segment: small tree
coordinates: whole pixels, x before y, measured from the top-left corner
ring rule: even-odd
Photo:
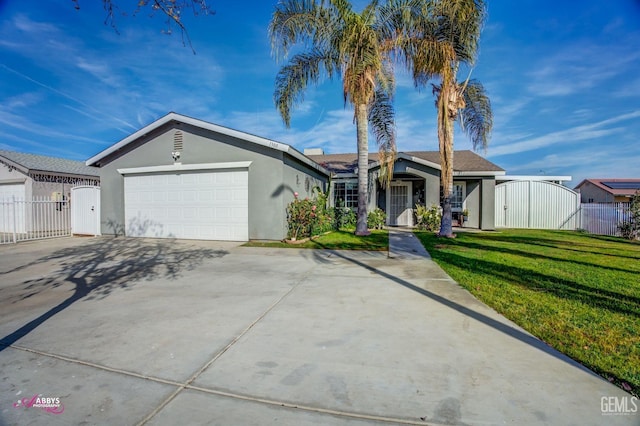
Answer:
[[[618,224],[618,229],[622,237],[632,240],[635,239],[640,239],[640,191],[637,191],[632,198],[630,204],[628,213],[629,215],[628,219],[623,221]]]

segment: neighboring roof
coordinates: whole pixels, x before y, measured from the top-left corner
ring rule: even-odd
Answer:
[[[42,172],[46,173],[85,176],[99,176],[99,169],[85,165],[84,162],[54,157],[31,154],[5,150],[0,150],[0,161],[10,165],[26,174],[33,172]]]
[[[493,175],[502,175],[505,173],[503,169],[470,150],[463,150],[454,152],[454,172],[463,173],[468,172],[489,173]],[[357,167],[357,154],[353,153],[345,154],[309,155],[308,157],[334,173],[354,173]],[[440,170],[440,159],[438,151],[411,151],[407,152],[399,152],[396,159],[405,159],[426,165],[435,169]],[[378,165],[378,153],[369,153],[369,168],[374,167]]]
[[[579,190],[584,184],[588,182],[605,191],[613,195],[632,195],[636,193],[636,191],[640,191],[640,179],[636,178],[603,178],[599,179],[585,179],[573,189]]]
[[[172,112],[171,112],[113,145],[86,161],[86,166],[95,165],[101,160],[160,127],[168,123],[174,122],[178,122],[233,137],[273,149],[284,152],[312,168],[324,174],[329,175],[329,171],[320,166],[295,149],[288,145],[268,139],[211,123]]]

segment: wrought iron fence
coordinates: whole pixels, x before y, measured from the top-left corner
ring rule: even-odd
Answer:
[[[22,241],[69,236],[71,235],[70,204],[68,199],[53,200],[48,197],[40,197],[29,201],[13,199],[9,200],[0,200],[0,244],[16,243]]]
[[[580,210],[580,228],[588,232],[593,234],[615,236],[620,235],[618,227],[621,223],[627,222],[631,220],[630,203],[582,203]]]

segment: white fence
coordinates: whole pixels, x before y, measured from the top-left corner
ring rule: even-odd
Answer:
[[[34,199],[30,201],[11,199],[13,200],[0,200],[0,244],[15,243],[21,241],[67,236],[71,235],[70,206],[68,200],[53,201],[48,197]]]
[[[523,181],[509,181],[495,186],[495,227],[501,228],[547,229],[574,230],[582,229],[593,234],[614,236],[619,235],[618,226],[622,223],[630,220],[629,203],[604,203],[592,204],[580,203],[580,195],[568,188],[551,182],[527,180]]]
[[[580,209],[580,224],[578,228],[583,229],[594,234],[614,236],[619,235],[618,227],[621,223],[629,221],[631,217],[630,210],[630,203],[597,203],[589,204],[583,203]]]

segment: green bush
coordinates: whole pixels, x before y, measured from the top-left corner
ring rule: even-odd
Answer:
[[[351,208],[345,207],[339,205],[332,209],[335,218],[334,227],[335,230],[348,229],[354,229],[356,226],[356,220],[357,220],[355,212]]]
[[[631,200],[629,208],[629,218],[623,222],[618,224],[618,229],[622,237],[631,240],[640,238],[640,190],[634,194]]]
[[[287,207],[288,237],[292,239],[300,239],[317,235],[332,229],[334,220],[332,213],[327,207],[327,195],[323,193],[317,187],[313,189],[317,194],[316,199],[312,199],[306,198],[302,200],[298,198],[298,193],[294,193],[295,198]]]
[[[367,225],[369,229],[382,229],[385,224],[386,220],[386,213],[382,210],[380,208],[376,208],[376,209],[368,214],[367,221]]]
[[[417,228],[420,230],[427,230],[433,232],[438,231],[440,227],[442,215],[440,207],[434,204],[433,204],[428,208],[425,206],[418,204],[416,207],[415,212],[417,219]]]

